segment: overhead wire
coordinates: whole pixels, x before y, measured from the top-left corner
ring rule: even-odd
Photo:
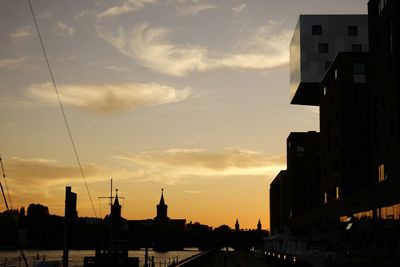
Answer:
[[[13,209],[13,206],[10,194],[10,191],[8,186],[8,182],[7,181],[5,172],[3,164],[2,158],[0,155],[0,160],[2,172],[2,174],[4,181],[5,185],[8,198],[8,199],[11,209]],[[3,192],[3,187],[2,190]]]
[[[62,102],[59,93],[50,64],[48,58],[42,37],[40,33],[39,27],[36,18],[34,10],[31,3],[31,0],[28,0],[28,1],[32,15],[38,35],[43,52],[54,89],[56,94],[61,111],[67,130],[73,148],[77,163],[79,167],[81,175],[83,179],[89,198],[92,208],[96,218],[98,218],[90,192],[82,166],[81,162],[79,158],[75,144],[73,138],[70,128]]]

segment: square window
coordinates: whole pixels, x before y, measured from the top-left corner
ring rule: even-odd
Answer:
[[[353,65],[353,73],[356,74],[365,74],[365,63],[363,62],[354,62]]]
[[[366,83],[365,65],[365,63],[363,62],[357,62],[353,63],[353,82],[356,83]]]
[[[312,25],[312,35],[321,35],[322,33],[322,26],[320,25]]]
[[[348,36],[357,36],[358,34],[358,27],[356,26],[348,26]]]
[[[362,52],[362,45],[360,44],[352,44],[351,51],[354,52]]]
[[[319,43],[318,50],[320,54],[325,54],[329,52],[329,48],[327,43]]]

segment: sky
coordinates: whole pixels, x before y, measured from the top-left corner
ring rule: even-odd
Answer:
[[[265,230],[269,228],[269,185],[279,171],[286,168],[286,139],[290,132],[318,130],[318,108],[290,105],[289,86],[289,44],[299,14],[367,14],[367,0],[172,0],[89,0],[83,1],[31,0],[60,96],[98,217],[104,217],[109,210],[107,200],[98,197],[109,196],[110,177],[123,199],[122,216],[128,219],[154,218],[162,187],[170,218],[182,218],[216,227],[223,224],[233,227],[237,218],[242,228],[256,228],[259,218]],[[13,208],[27,207],[31,203],[41,203],[49,207],[50,213],[64,215],[65,186],[70,185],[78,195],[78,216],[95,217],[74,153],[50,77],[27,0],[5,0],[0,3],[0,148]],[[6,206],[1,200],[0,211]]]

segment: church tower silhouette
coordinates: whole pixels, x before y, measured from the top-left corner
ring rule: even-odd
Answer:
[[[111,214],[112,220],[116,221],[121,219],[121,205],[119,204],[118,193],[118,189],[116,189],[116,194],[114,202],[111,208]]]
[[[168,204],[167,206],[165,203],[165,201],[163,195],[163,189],[162,189],[160,201],[158,205],[157,206],[157,215],[155,219],[160,221],[167,220],[169,219],[167,215]]]

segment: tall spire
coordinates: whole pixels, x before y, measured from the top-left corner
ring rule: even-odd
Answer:
[[[116,195],[114,203],[115,207],[117,205],[119,205],[118,193],[118,189],[116,189]]]
[[[163,205],[164,207],[165,203],[163,195],[163,189],[162,187],[161,192],[162,192],[160,201],[159,205]]]

